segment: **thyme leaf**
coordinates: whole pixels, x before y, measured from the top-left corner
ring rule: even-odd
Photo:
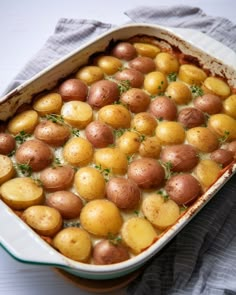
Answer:
[[[169,73],[167,77],[169,83],[170,82],[175,82],[177,79],[177,73],[175,72],[171,72],[173,73]]]
[[[17,167],[21,174],[23,174],[25,176],[31,176],[32,174],[32,170],[31,166],[27,163],[21,164],[23,163],[19,163],[18,162]]]
[[[15,137],[16,142],[19,144],[21,144],[25,142],[27,138],[31,136],[31,135],[27,133],[23,130],[19,132]]]
[[[118,88],[121,96],[121,94],[122,94],[131,88],[131,84],[129,80],[122,80],[124,81],[120,81],[118,84]]]
[[[230,132],[226,130],[224,131],[224,135],[219,138],[218,139],[218,140],[220,143],[221,144],[225,143],[230,135]]]
[[[203,90],[200,86],[196,85],[191,85],[190,88],[191,91],[193,96],[195,97],[193,98],[196,98],[200,96],[204,95],[204,91]]]

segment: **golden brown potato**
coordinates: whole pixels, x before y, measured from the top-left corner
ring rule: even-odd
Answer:
[[[120,98],[121,102],[126,105],[131,112],[136,113],[145,112],[148,107],[150,102],[150,98],[148,94],[141,89],[137,88],[131,88],[122,94]]]
[[[157,122],[154,116],[153,115],[146,112],[143,112],[136,114],[133,118],[131,122],[131,127],[136,131],[141,134],[148,135],[153,135],[157,125]]]
[[[223,138],[224,141],[232,141],[236,139],[236,120],[229,116],[225,114],[215,114],[210,117],[208,121],[208,127],[217,137],[222,138]]]
[[[146,43],[137,42],[133,44],[136,50],[139,55],[148,57],[153,58],[160,52],[160,48],[154,45]]]
[[[2,184],[0,193],[3,200],[7,205],[13,209],[18,210],[26,209],[27,208],[33,205],[38,205],[43,203],[44,199],[43,189],[36,184],[32,178],[26,177],[18,177],[9,180]]]
[[[168,85],[166,75],[159,71],[153,71],[155,72],[151,72],[146,75],[144,81],[144,89],[153,95],[161,95],[166,89]]]
[[[70,188],[72,185],[75,173],[73,168],[67,165],[63,166],[51,167],[47,168],[40,173],[40,182],[41,180],[43,186],[46,191],[53,191],[64,190]]]
[[[122,217],[119,210],[115,204],[108,200],[102,199],[100,200],[93,200],[87,203],[83,208],[80,215],[80,220],[82,227],[90,233],[97,236],[102,236],[106,237],[110,234],[114,235],[119,232],[123,222]]]
[[[230,116],[234,119],[236,119],[236,94],[229,96],[228,98],[224,100],[223,105],[223,109],[224,113]]]
[[[9,122],[7,126],[9,132],[15,135],[21,132],[21,131],[25,131],[25,133],[27,133],[32,134],[35,128],[38,123],[39,119],[39,117],[36,111],[32,110],[28,110],[14,116]]]
[[[168,86],[166,90],[167,94],[170,98],[174,100],[174,102],[178,105],[188,104],[192,99],[192,94],[189,87],[187,85],[180,81],[175,81],[177,82],[171,82]]]
[[[96,151],[94,155],[94,161],[97,166],[101,166],[102,169],[107,169],[113,174],[124,175],[127,171],[128,165],[128,161],[126,156],[120,149],[116,148],[104,148]]]
[[[121,232],[122,239],[124,242],[131,250],[134,254],[139,254],[153,244],[157,239],[157,234],[155,230],[149,221],[143,218],[139,217],[133,217],[124,222],[124,223],[122,227]]]
[[[57,233],[53,240],[53,246],[60,252],[67,257],[76,261],[83,262],[87,262],[89,259],[91,254],[92,248],[92,243],[89,234],[85,231],[83,229],[74,227],[69,227],[63,229]]]
[[[41,121],[36,127],[34,131],[34,134],[36,138],[50,145],[55,146],[62,146],[69,138],[71,133],[69,128],[67,126],[55,123],[51,121],[45,120],[46,121]]]
[[[175,73],[173,72],[178,72],[179,66],[179,62],[177,58],[171,54],[167,52],[162,52],[156,55],[158,56],[155,57],[155,61],[157,68],[157,69],[166,74]]]
[[[59,212],[59,211],[54,208],[42,205],[34,205],[30,207],[26,209],[25,209],[22,215],[22,219],[32,228],[38,233],[41,235],[53,237],[61,228],[62,226],[62,218]]]
[[[109,240],[104,239],[95,244],[93,251],[93,260],[95,264],[100,265],[105,265],[117,263],[127,260],[130,256],[128,250],[124,245],[120,244],[116,244]]]
[[[91,143],[87,140],[83,138],[78,137],[74,137],[69,140],[65,145],[63,149],[63,156],[66,162],[67,162],[72,165],[79,167],[84,166],[88,164],[92,161],[93,155],[93,147]]]
[[[79,217],[81,211],[83,206],[83,202],[82,201],[78,196],[73,193],[69,191],[60,190],[50,194],[46,199],[46,205],[50,207],[52,207],[58,210],[63,218],[68,219],[76,218]]]
[[[139,153],[142,157],[155,158],[155,159],[159,158],[162,146],[161,148],[161,145],[160,140],[155,136],[153,137],[146,137],[141,143],[139,147]]]
[[[104,78],[104,74],[101,68],[97,66],[83,66],[76,74],[76,78],[79,79],[85,83],[89,86],[95,82],[100,80]]]
[[[161,230],[163,230],[172,225],[176,222],[180,215],[180,211],[179,207],[174,201],[169,199],[170,200],[165,201],[163,197],[164,196],[162,196],[158,194],[151,194],[144,198],[142,205],[142,211],[145,217],[156,227]]]
[[[160,122],[156,129],[156,135],[161,142],[161,143],[165,145],[176,144],[180,144],[184,142],[185,138],[185,131],[181,124],[177,122],[167,121],[165,122]]]
[[[81,129],[85,128],[92,120],[93,118],[93,111],[91,107],[88,103],[80,101],[71,101],[64,103],[64,104],[61,109],[61,114],[65,121],[66,122],[72,126]]]
[[[0,173],[0,185],[13,177],[15,173],[15,170],[12,162],[10,158],[4,155],[1,155],[0,153],[0,168],[1,166]]]
[[[140,136],[135,132],[131,131],[127,131],[122,135],[121,135],[117,141],[117,147],[125,154],[130,155],[135,153],[138,151],[140,144]]]
[[[31,140],[25,141],[17,150],[15,155],[16,161],[19,164],[25,164],[31,167],[32,171],[39,171],[45,168],[50,165],[53,159],[53,153],[49,146],[45,143],[39,140],[33,139]]]
[[[131,115],[129,111],[124,106],[120,105],[109,105],[102,107],[98,112],[98,119],[106,124],[107,124],[116,129],[121,128],[128,128],[130,127],[131,119]]]
[[[193,85],[201,85],[207,77],[206,73],[203,70],[196,66],[191,64],[184,64],[180,66],[179,71],[178,78],[188,84]]]
[[[104,73],[108,75],[112,75],[116,73],[122,66],[122,62],[117,58],[113,56],[103,55],[105,56],[100,56],[95,59],[95,65],[96,65],[101,68]]]
[[[88,90],[88,88],[86,84],[80,80],[78,79],[68,79],[59,85],[59,93],[64,101],[70,101],[74,100],[85,101],[87,96]]]
[[[105,197],[105,180],[101,173],[96,169],[92,167],[83,167],[77,171],[75,175],[74,184],[75,188],[79,195],[80,196],[87,201],[89,201],[95,199],[100,199]]]
[[[210,132],[212,131],[205,127],[195,127],[186,131],[186,138],[189,144],[193,145],[193,146],[199,150],[199,151],[208,153],[213,151],[217,149],[219,145],[217,138],[214,133]]]
[[[231,92],[229,85],[226,82],[219,78],[213,77],[207,77],[204,82],[203,84],[203,88],[205,92],[210,93],[217,95],[223,99],[229,96]]]
[[[106,186],[106,194],[108,199],[114,203],[115,203],[118,208],[123,209],[133,209],[137,207],[141,199],[141,193],[136,183],[129,179],[119,177],[115,177],[111,179],[110,179]]]
[[[62,105],[62,98],[60,94],[56,93],[49,93],[41,96],[37,98],[33,104],[33,109],[43,116],[44,115],[54,113],[60,113],[60,112]]]

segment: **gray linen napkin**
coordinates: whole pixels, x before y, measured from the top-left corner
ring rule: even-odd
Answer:
[[[135,295],[157,294],[166,295],[229,295],[236,294],[236,174],[217,194],[203,210],[158,254],[147,264],[142,275],[127,287],[127,293]],[[7,88],[6,93],[31,77],[54,61],[98,35],[110,29],[113,25],[91,20],[60,19],[56,27],[55,32],[48,40],[41,50],[33,57]],[[233,23],[226,19],[218,17],[214,18],[207,15],[199,8],[186,6],[162,7],[141,7],[125,12],[132,22],[141,22],[154,23],[162,25],[198,29],[228,46],[236,51],[236,27]]]

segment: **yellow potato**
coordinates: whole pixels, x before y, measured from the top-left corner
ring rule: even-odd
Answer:
[[[179,144],[184,142],[185,138],[185,131],[181,124],[177,122],[167,121],[165,122],[160,122],[156,129],[156,135],[162,144],[166,145],[173,144]]]
[[[122,62],[117,58],[112,56],[101,56],[96,59],[96,65],[100,67],[103,71],[104,73],[108,75],[112,75],[116,73],[122,66]]]
[[[20,177],[18,178],[14,178],[9,180],[3,184],[2,183],[1,190],[1,196],[4,202],[9,205],[12,209],[21,210],[21,209],[25,209],[33,205],[38,205],[43,203],[44,199],[43,189],[36,184],[32,178],[24,177]]]
[[[229,85],[227,83],[220,79],[215,77],[207,77],[203,84],[203,88],[205,92],[207,92],[218,95],[219,96],[223,99],[229,96],[231,92]]]
[[[167,88],[167,94],[170,98],[174,100],[176,104],[180,105],[184,104],[188,104],[191,100],[192,98],[192,94],[188,86],[182,82],[180,81],[176,81],[178,82],[171,82]]]
[[[76,137],[74,137],[69,140],[65,145],[63,149],[63,156],[66,162],[67,162],[72,165],[80,167],[80,166],[84,166],[88,164],[92,161],[93,155],[93,147],[91,143],[87,140],[82,138]]]
[[[145,112],[141,112],[141,113],[136,114],[133,118],[131,122],[131,127],[141,134],[148,135],[153,135],[155,131],[157,125],[157,121],[154,116],[149,113]]]
[[[236,119],[236,94],[229,96],[225,101],[224,99],[223,105],[223,109],[224,113],[230,116],[234,119]]]
[[[59,212],[59,211],[54,208],[42,205],[35,205],[28,208],[23,212],[22,217],[23,220],[40,235],[48,236],[52,237],[53,236],[61,229],[63,220]]]
[[[44,115],[52,113],[59,113],[62,106],[62,99],[60,94],[56,93],[48,93],[48,94],[40,96],[41,97],[37,98],[33,104],[33,109],[39,113],[40,115]]]
[[[148,57],[153,58],[160,52],[160,49],[156,46],[151,44],[145,43],[138,43],[138,42],[133,44],[135,48],[139,55]]]
[[[201,69],[196,66],[189,64],[184,64],[180,66],[179,71],[178,78],[188,84],[193,85],[201,85],[203,82],[207,77],[206,73]]]
[[[196,176],[203,188],[204,189],[206,189],[215,182],[220,175],[221,168],[220,167],[215,161],[206,159],[200,161],[194,170],[194,172]]]
[[[120,149],[116,148],[103,148],[97,150],[94,155],[94,161],[96,165],[100,166],[104,169],[109,169],[112,174],[124,175],[127,171],[128,165],[127,157],[126,156]]]
[[[85,262],[87,262],[91,254],[92,247],[92,243],[89,235],[87,232],[80,228],[74,227],[69,227],[63,229],[57,233],[53,240],[53,246],[60,252],[67,257],[76,261]]]
[[[7,127],[9,132],[15,135],[21,132],[21,131],[25,131],[25,132],[30,134],[33,133],[34,130],[39,120],[39,117],[37,112],[33,110],[28,110],[14,116],[9,122]]]
[[[168,85],[166,75],[159,71],[153,71],[155,72],[151,72],[146,75],[144,81],[144,89],[150,93],[150,94],[155,95],[162,94],[166,89]]]
[[[82,198],[88,201],[91,200],[96,199],[100,199],[105,197],[105,180],[101,173],[96,169],[91,167],[83,167],[76,172],[74,181],[74,185],[76,190]]]
[[[126,131],[117,141],[117,147],[124,153],[128,155],[136,153],[138,151],[140,144],[140,137],[136,132],[130,131]]]
[[[0,168],[1,166],[0,173],[0,185],[5,182],[12,178],[14,176],[15,172],[13,164],[10,158],[4,155],[1,155],[0,153]]]
[[[104,78],[104,74],[102,70],[102,69],[97,66],[83,66],[76,74],[76,78],[80,79],[82,81],[88,85],[90,85],[97,81],[101,80]]]
[[[108,105],[101,108],[98,113],[98,119],[103,122],[107,124],[116,129],[121,128],[128,128],[130,127],[131,119],[131,115],[128,109],[121,105]]]
[[[179,63],[177,58],[173,55],[167,52],[162,52],[158,54],[157,55],[155,59],[155,63],[158,69],[166,74],[175,73],[173,72],[178,72],[179,67]]]
[[[220,137],[226,141],[231,141],[236,140],[236,120],[229,116],[225,114],[215,114],[210,117],[208,121],[208,128],[219,137]]]
[[[83,208],[80,215],[80,220],[82,227],[90,233],[99,236],[107,236],[110,234],[116,235],[119,232],[123,222],[122,217],[119,210],[113,202],[103,199],[100,200],[93,200],[87,203]]]
[[[72,126],[81,129],[85,128],[92,120],[93,118],[93,111],[91,107],[88,103],[80,101],[69,101],[71,102],[64,103],[64,104],[61,109],[61,114],[65,121],[71,125]]]
[[[213,151],[217,149],[219,144],[218,140],[215,134],[211,132],[211,130],[205,127],[195,127],[186,131],[186,138],[189,144],[193,145],[196,148],[200,151],[208,153]]]
[[[176,222],[180,215],[180,211],[179,207],[174,201],[169,199],[170,200],[165,201],[163,197],[163,196],[156,194],[150,194],[150,195],[146,197],[143,201],[142,206],[142,210],[145,217],[156,227],[161,230],[163,230],[170,226]]]
[[[159,158],[161,150],[161,145],[160,141],[157,137],[153,136],[155,137],[146,137],[142,142],[140,145],[139,149],[139,153],[142,157]]]
[[[143,218],[139,217],[133,217],[124,222],[121,231],[121,236],[123,241],[131,250],[135,254],[139,254],[153,244],[157,239],[157,234],[155,230],[149,221]]]

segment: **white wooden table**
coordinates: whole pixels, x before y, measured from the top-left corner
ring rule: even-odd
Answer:
[[[95,19],[104,22],[118,24],[122,24],[130,20],[122,13],[126,10],[141,5],[157,5],[157,0],[121,0],[117,1],[105,0],[87,0],[83,1],[77,0],[43,0],[37,1],[23,0],[19,1],[15,0],[2,0],[0,3],[0,38],[1,42],[0,49],[0,93],[2,93],[8,84],[21,69],[28,60],[38,51],[47,39],[53,32],[58,19],[62,17],[73,18]],[[21,263],[15,260],[4,250],[0,246],[0,295],[62,295],[60,294],[79,295],[94,294],[82,290],[71,283],[65,280],[51,267],[26,264]],[[235,15],[236,7],[236,0],[179,0],[178,4],[186,4],[201,7],[208,15],[226,17],[236,23]],[[177,5],[176,0],[165,0],[164,5]],[[111,294],[125,294],[123,290]]]

